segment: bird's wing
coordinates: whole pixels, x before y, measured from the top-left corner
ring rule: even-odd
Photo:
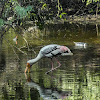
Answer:
[[[59,48],[59,46],[51,46],[49,47],[48,47],[41,51],[41,53],[45,56],[50,57],[57,54],[59,52],[57,52]]]

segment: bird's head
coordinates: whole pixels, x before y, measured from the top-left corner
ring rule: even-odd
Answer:
[[[25,71],[26,74],[27,70],[28,70],[29,73],[30,71],[30,69],[32,65],[29,63],[27,63]]]
[[[27,63],[27,67],[29,68],[34,64],[32,60],[28,60]]]
[[[27,63],[27,67],[30,68],[31,66],[31,64],[29,63]]]
[[[41,58],[39,54],[35,59],[32,59],[27,61],[27,65],[25,70],[25,74],[27,71],[27,69],[29,73],[30,71],[31,66],[35,63]]]

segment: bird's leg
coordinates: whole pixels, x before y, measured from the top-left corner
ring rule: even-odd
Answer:
[[[53,62],[51,57],[51,62],[52,66],[51,70],[54,70],[53,66]]]
[[[44,74],[47,74],[53,70],[54,70],[53,66],[53,62],[51,57],[51,62],[52,66],[51,70],[48,71]]]
[[[58,66],[53,69],[55,69],[61,66],[61,63],[54,57],[57,62],[59,65]]]
[[[46,74],[47,74],[52,71],[56,69],[61,66],[60,62],[55,58],[55,59],[59,65],[58,66],[54,68],[53,66],[53,62],[51,57],[51,62],[52,66],[51,70],[47,71]]]
[[[54,68],[53,66],[53,62],[51,57],[52,69],[50,70],[54,70],[62,65],[61,64],[55,57],[54,57],[57,62],[59,65],[58,66]]]

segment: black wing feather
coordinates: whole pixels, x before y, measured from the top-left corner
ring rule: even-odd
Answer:
[[[51,47],[46,49],[41,53],[44,55],[46,55],[56,50],[57,48],[58,50],[57,46],[53,46],[55,47]]]

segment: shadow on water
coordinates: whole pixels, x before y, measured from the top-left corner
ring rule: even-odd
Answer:
[[[100,48],[99,44],[95,44],[95,43],[99,43],[99,38],[95,32],[95,30],[91,32],[92,31],[88,29],[84,30],[84,28],[76,28],[77,24],[75,27],[70,25],[68,26],[64,25],[62,30],[60,26],[56,26],[54,31],[51,27],[55,27],[54,26],[48,26],[47,30],[45,31],[50,32],[52,32],[47,36],[45,36],[42,38],[48,42],[42,44],[41,46],[42,46],[51,42],[49,41],[53,41],[50,43],[55,43],[62,44],[67,45],[67,43],[69,48],[70,48],[74,55],[72,56],[57,57],[57,58],[60,62],[62,64],[59,68],[48,74],[44,73],[51,69],[51,64],[50,59],[46,58],[44,58],[39,61],[32,66],[30,74],[24,74],[24,71],[26,66],[26,62],[27,60],[35,57],[36,55],[32,52],[34,51],[24,51],[29,55],[27,56],[21,53],[15,49],[16,52],[20,60],[20,62],[17,58],[10,46],[3,40],[0,46],[0,96],[0,100],[62,100],[60,99],[67,100],[100,100]],[[73,42],[73,41],[77,40],[88,42],[88,46],[86,48],[82,47],[76,47]],[[37,55],[41,47],[35,45],[34,49],[36,53]],[[18,46],[22,45],[21,36],[17,43],[20,43],[16,46]],[[54,65],[56,68],[57,64],[55,61]],[[11,34],[7,34],[7,38],[9,35],[9,38]],[[57,35],[57,39],[53,39],[56,37]],[[64,39],[64,41],[62,37],[66,38]],[[81,35],[78,33],[82,33]],[[11,38],[15,37],[15,35]],[[78,37],[78,39],[75,38]],[[65,34],[68,33],[67,35]]]

